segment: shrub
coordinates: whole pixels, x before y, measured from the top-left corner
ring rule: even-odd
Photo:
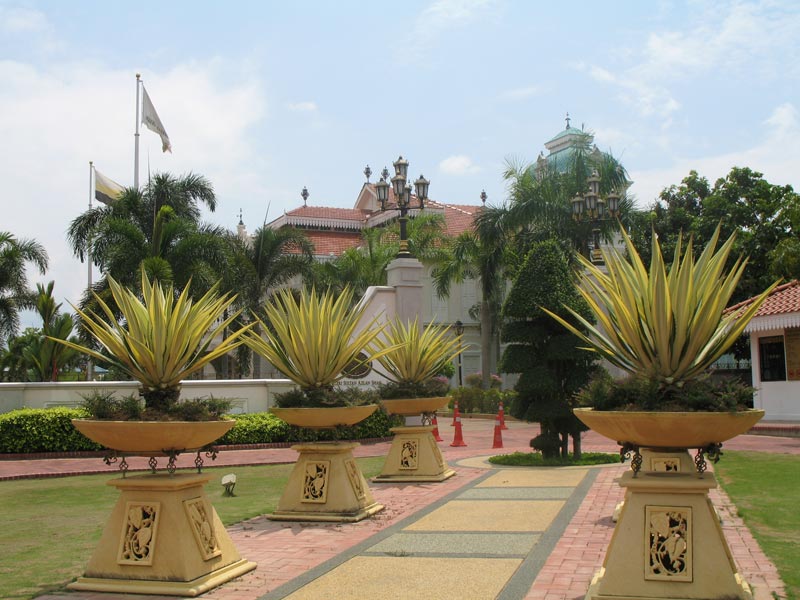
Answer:
[[[231,415],[236,422],[233,428],[226,433],[217,443],[224,445],[272,443],[291,441],[291,427],[283,421],[269,413],[248,413],[250,414]]]
[[[73,427],[71,419],[89,417],[85,409],[61,408],[44,409],[21,409],[0,415],[0,453],[21,453],[94,451],[103,450],[101,446],[88,439]],[[238,415],[228,415],[236,421],[234,427],[216,442],[221,445],[254,444],[343,439],[362,439],[390,437],[390,428],[402,424],[401,419],[389,416],[381,410],[377,410],[374,414],[355,426],[338,428],[334,431],[312,431],[290,426],[270,413],[254,413]]]
[[[459,409],[462,414],[472,413],[493,414],[498,412],[500,402],[502,401],[506,410],[516,398],[516,393],[512,391],[502,391],[496,388],[492,388],[488,390],[484,390],[479,387],[468,386],[456,388],[450,392],[451,397],[459,402]]]
[[[83,396],[82,406],[93,419],[108,420],[183,421],[205,421],[220,420],[230,409],[233,401],[223,398],[203,398],[180,400],[164,409],[158,410],[146,407],[140,397],[130,395],[120,398],[115,396],[113,392],[107,391],[95,391]]]
[[[19,409],[0,415],[0,453],[26,453],[98,450],[102,448],[84,436],[73,427],[71,419],[88,417],[87,413],[82,409],[62,408],[51,408],[47,409]]]
[[[481,372],[466,375],[465,379],[468,386],[473,387],[481,388],[483,379]],[[490,374],[490,384],[491,388],[500,388],[502,385],[502,378],[496,374]]]

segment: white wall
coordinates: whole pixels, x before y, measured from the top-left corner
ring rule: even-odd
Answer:
[[[138,382],[36,382],[32,383],[0,383],[0,413],[21,408],[46,408],[62,406],[77,407],[82,403],[84,396],[95,391],[111,391],[120,396],[136,395],[138,391]],[[181,397],[186,398],[217,397],[233,400],[232,413],[242,413],[265,412],[272,406],[274,394],[287,391],[293,388],[294,384],[286,379],[247,379],[243,380],[198,380],[183,381]]]
[[[765,421],[800,421],[800,381],[779,381],[761,382],[760,374],[759,338],[783,335],[783,329],[753,332],[750,337],[751,347],[751,364],[753,387],[757,390],[754,394],[754,407],[765,410]]]

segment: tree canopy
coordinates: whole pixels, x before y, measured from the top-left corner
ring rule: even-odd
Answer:
[[[800,277],[800,197],[791,187],[772,184],[764,179],[763,174],[748,168],[735,167],[723,178],[717,179],[712,186],[707,179],[693,170],[679,184],[665,188],[650,209],[638,215],[632,227],[632,236],[637,249],[645,262],[649,261],[652,233],[657,235],[665,256],[672,256],[680,232],[693,235],[696,246],[704,246],[711,238],[716,227],[721,224],[721,238],[728,237],[735,232],[737,236],[730,261],[741,255],[749,257],[749,262],[731,301],[736,302],[752,297],[764,290],[777,278],[791,279]]]
[[[576,453],[580,454],[579,433],[586,428],[571,414],[572,399],[577,391],[587,383],[594,370],[594,359],[590,352],[580,349],[580,340],[544,312],[542,306],[577,324],[565,307],[571,308],[589,320],[593,319],[588,307],[575,288],[575,278],[561,244],[556,239],[534,243],[524,260],[503,306],[503,341],[508,344],[501,361],[501,371],[508,373],[519,373],[519,378],[515,387],[518,395],[511,408],[512,416],[541,424],[542,435],[532,441],[534,447],[541,450],[545,456],[566,455],[568,436],[573,435]]]

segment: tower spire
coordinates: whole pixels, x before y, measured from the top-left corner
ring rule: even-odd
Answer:
[[[567,111],[565,121],[566,119],[566,129],[569,129],[570,125],[570,120],[571,120],[568,112]]]

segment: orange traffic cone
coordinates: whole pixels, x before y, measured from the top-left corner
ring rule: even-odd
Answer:
[[[498,416],[500,424],[501,429],[503,430],[507,430],[508,428],[505,423],[504,414],[504,409],[502,401],[500,401],[499,404],[499,411]]]
[[[441,438],[440,433],[438,427],[438,423],[436,415],[434,413],[433,417],[432,422],[433,427],[432,434],[434,438],[437,442],[440,442],[445,441]]]
[[[455,400],[454,403],[454,409],[452,426],[456,426],[456,421],[460,414],[457,400]]]
[[[454,439],[450,446],[454,447],[467,446],[463,439],[462,425],[460,416],[455,416],[455,432]]]
[[[502,431],[500,417],[498,416],[495,421],[494,434],[493,444],[492,448],[503,448]]]

